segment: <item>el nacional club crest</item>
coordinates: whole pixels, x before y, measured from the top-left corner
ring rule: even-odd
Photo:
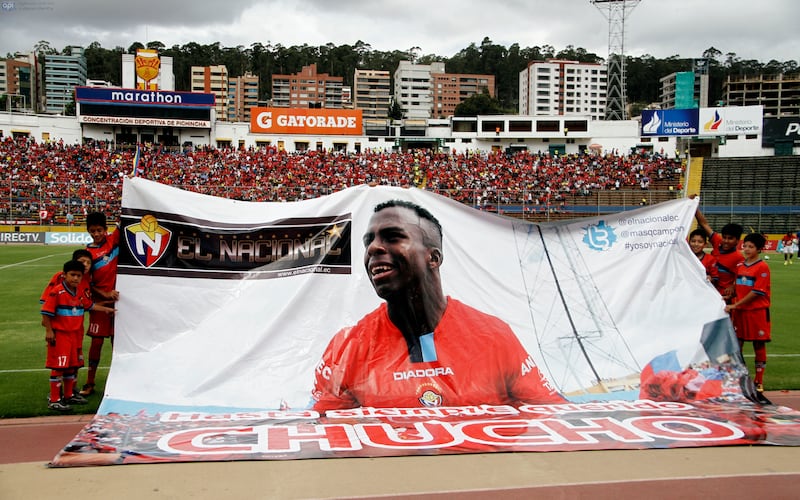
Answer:
[[[172,236],[172,231],[160,226],[157,219],[153,215],[147,214],[142,217],[139,223],[129,225],[125,227],[125,238],[132,255],[137,262],[144,267],[148,268],[157,263],[166,252]]]

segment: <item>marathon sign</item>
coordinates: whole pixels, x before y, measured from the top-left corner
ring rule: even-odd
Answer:
[[[765,119],[763,123],[764,127],[762,138],[762,147],[774,147],[776,142],[791,142],[795,144],[800,143],[800,118],[795,117],[793,118]]]
[[[273,134],[303,134],[326,135],[362,135],[362,110],[329,109],[283,108],[263,108],[257,107],[251,109],[251,120],[250,129],[252,133]]]
[[[201,93],[177,91],[151,90],[146,90],[100,87],[76,87],[76,103],[99,103],[113,105],[138,105],[156,107],[200,107],[211,108],[215,106],[215,96],[211,93]]]

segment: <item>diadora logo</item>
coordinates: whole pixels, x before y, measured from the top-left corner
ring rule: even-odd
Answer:
[[[614,231],[613,227],[607,225],[605,221],[601,220],[597,224],[585,227],[583,241],[590,249],[598,251],[605,251],[610,249],[616,241],[617,237]]]
[[[142,217],[139,223],[129,225],[125,227],[125,236],[128,247],[138,263],[144,267],[148,268],[154,265],[165,254],[172,236],[172,232],[164,227],[159,226],[158,221],[153,215],[148,214]]]

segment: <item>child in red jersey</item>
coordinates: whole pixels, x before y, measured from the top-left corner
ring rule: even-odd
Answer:
[[[41,309],[46,334],[47,350],[46,367],[51,370],[50,381],[50,392],[48,408],[59,411],[67,411],[71,409],[70,404],[81,403],[71,397],[75,382],[75,371],[78,365],[79,346],[76,342],[80,330],[82,334],[84,310],[102,311],[108,314],[113,314],[114,310],[105,306],[93,303],[86,290],[82,294],[80,286],[84,273],[84,264],[73,259],[63,265],[63,276],[59,282],[50,288]],[[63,386],[65,397],[60,396]]]
[[[743,231],[742,225],[733,223],[725,224],[719,233],[714,232],[704,216],[698,208],[695,215],[699,226],[709,235],[712,248],[711,255],[717,259],[718,280],[716,286],[726,303],[730,304],[733,298],[735,287],[736,271],[737,265],[743,261],[743,256],[736,250]]]
[[[119,251],[119,229],[109,233],[107,225],[106,216],[100,212],[93,212],[87,215],[87,231],[94,241],[87,245],[87,249],[92,255],[91,284],[92,298],[96,301],[115,301],[120,298],[116,286],[117,263]],[[113,344],[113,316],[100,311],[91,311],[89,318],[89,327],[87,331],[88,336],[92,338],[88,357],[89,365],[86,384],[82,388],[80,393],[83,397],[94,393],[96,372],[100,361],[103,343],[107,337]]]
[[[690,234],[688,243],[692,251],[698,258],[705,269],[707,280],[716,287],[718,280],[718,276],[717,261],[715,257],[704,250],[707,243],[707,234],[705,230],[699,228],[692,231]]]
[[[752,342],[755,354],[755,373],[754,382],[758,391],[763,393],[763,379],[767,358],[766,343],[771,341],[770,303],[771,299],[771,283],[769,266],[760,258],[760,252],[764,248],[766,241],[763,235],[755,233],[745,236],[742,251],[745,259],[737,268],[734,300],[726,308],[726,312],[730,313],[739,343],[740,351],[746,341]]]
[[[71,259],[80,262],[84,265],[84,273],[77,293],[78,295],[90,297],[90,273],[92,262],[92,257],[90,252],[83,247],[74,251]],[[84,335],[82,323],[80,330],[76,330],[76,337],[75,342],[78,348],[78,362],[75,368],[70,370],[66,375],[72,375],[77,381],[77,372],[79,368],[84,366],[83,348],[83,341]],[[40,304],[44,304],[52,288],[61,283],[64,277],[63,270],[55,273],[42,293],[40,300]],[[72,397],[72,404],[84,404],[89,402],[79,394],[75,387]],[[42,326],[46,326],[42,318]]]

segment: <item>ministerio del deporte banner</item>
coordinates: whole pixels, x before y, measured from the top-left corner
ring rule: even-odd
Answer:
[[[210,197],[136,178],[124,180],[114,359],[96,417],[53,459],[52,466],[162,462],[363,457],[434,454],[660,448],[754,444],[800,445],[800,415],[792,409],[752,402],[752,386],[723,305],[685,241],[699,200],[682,199],[617,214],[542,225],[483,212],[421,189],[359,186],[315,199],[286,203],[252,203]],[[399,332],[365,319],[382,306],[364,266],[364,236],[376,205],[391,199],[422,206],[440,222],[444,239],[436,256],[447,307],[422,361],[409,363],[407,343]],[[343,394],[365,388],[386,395],[407,391],[403,405],[320,408],[316,383],[339,384]],[[359,323],[365,336],[334,356],[340,330]],[[538,382],[540,398],[513,393],[524,380]]]

